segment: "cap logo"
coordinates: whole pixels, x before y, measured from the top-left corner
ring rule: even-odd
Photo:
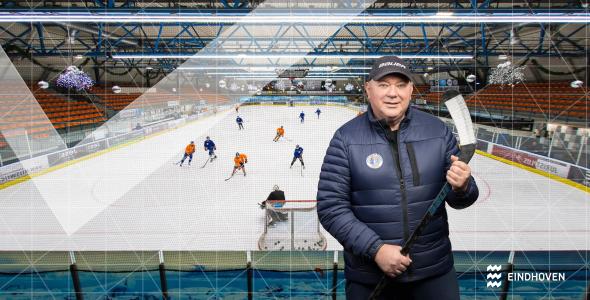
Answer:
[[[386,62],[382,63],[377,67],[380,68],[388,66],[395,66],[400,67],[406,69],[406,66],[397,62]]]

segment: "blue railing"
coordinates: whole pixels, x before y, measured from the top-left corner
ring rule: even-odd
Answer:
[[[0,252],[0,299],[162,299],[166,297],[170,299],[289,299],[345,299],[342,252],[338,252],[336,262],[333,251],[287,252],[252,252],[250,264],[246,262],[247,253],[236,251],[212,252],[164,252],[163,257],[171,258],[160,265],[157,253],[141,252],[115,252],[77,253],[77,272],[72,272],[67,257],[67,252],[22,252]],[[507,251],[454,251],[455,267],[460,286],[461,299],[489,298],[548,299],[583,299],[588,292],[590,251],[532,251],[511,253]],[[557,280],[516,280],[527,275],[538,277],[551,275]],[[80,284],[77,295],[73,284],[74,277],[78,277]],[[497,266],[498,270],[490,270],[490,266]],[[490,279],[489,273],[495,273],[494,278]],[[162,282],[166,282],[166,289],[162,288]],[[490,286],[493,281],[498,283]]]

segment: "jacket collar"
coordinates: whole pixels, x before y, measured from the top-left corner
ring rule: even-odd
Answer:
[[[379,126],[379,122],[383,120],[377,120],[372,110],[372,108],[370,104],[368,104],[367,111],[368,119],[371,124]],[[409,105],[407,110],[405,116],[400,125],[400,129],[401,129],[403,124],[405,123],[409,123],[411,120],[414,114],[413,112],[414,108],[413,109],[411,105]]]

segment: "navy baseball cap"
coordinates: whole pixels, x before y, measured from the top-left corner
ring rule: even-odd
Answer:
[[[410,70],[409,66],[405,61],[400,58],[396,56],[384,56],[377,59],[374,63],[368,77],[368,80],[379,80],[385,76],[391,74],[395,74],[402,75],[406,77],[412,82],[412,74]]]

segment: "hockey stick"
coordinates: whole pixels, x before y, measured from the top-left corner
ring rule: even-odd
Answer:
[[[209,162],[210,158],[207,158],[205,162],[200,168],[204,168],[207,164]]]
[[[179,165],[182,161],[182,159],[180,159],[180,160],[172,164],[176,165]]]
[[[300,169],[301,173],[301,177],[304,177],[303,173],[304,167],[305,169],[303,162],[302,157],[302,155],[300,159],[301,167],[301,171]]]
[[[233,177],[235,173],[232,173],[232,175],[224,180],[224,181],[228,181],[229,180]]]
[[[476,146],[476,139],[474,133],[470,115],[467,107],[463,98],[459,92],[452,90],[445,92],[442,98],[449,111],[457,129],[459,135],[460,147],[459,160],[468,164],[475,152]],[[402,246],[401,253],[404,256],[408,254],[415,241],[425,228],[441,205],[443,205],[446,197],[452,188],[450,184],[446,182],[424,215],[416,228]],[[377,299],[383,291],[389,281],[385,273],[369,297],[372,300]]]
[[[231,176],[224,180],[224,181],[228,181],[229,180],[235,175],[237,171],[242,169],[242,167],[237,168],[235,171],[232,172]]]

